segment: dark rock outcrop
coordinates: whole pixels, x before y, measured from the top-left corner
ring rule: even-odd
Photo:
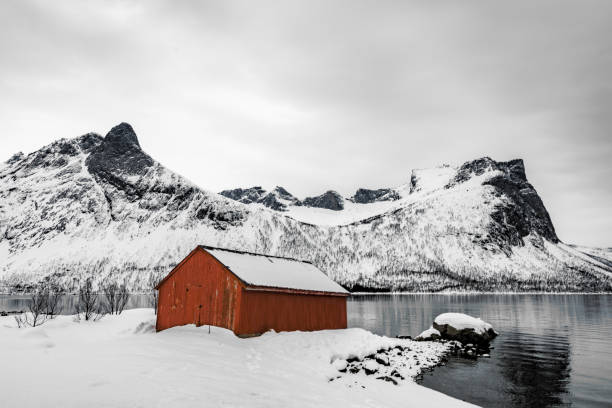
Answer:
[[[271,192],[268,192],[260,186],[253,187],[244,189],[240,188],[221,191],[219,194],[231,199],[241,202],[245,204],[260,203],[267,207],[277,211],[286,211],[288,205],[294,205],[298,206],[302,204],[298,199],[282,187],[278,186],[274,188]]]
[[[126,123],[121,123],[111,129],[102,142],[95,148],[87,159],[86,164],[90,173],[99,177],[106,179],[116,179],[118,175],[142,175],[155,163],[149,155],[142,151],[136,135],[132,127]]]
[[[308,197],[302,201],[303,206],[312,207],[330,209],[330,210],[339,211],[344,209],[344,199],[337,192],[330,190],[325,193],[319,196],[313,197]]]
[[[77,143],[79,147],[83,152],[88,153],[90,152],[100,145],[104,139],[100,134],[90,132],[77,138]]]
[[[533,186],[527,181],[522,160],[515,160],[504,164],[504,174],[493,178],[483,184],[495,187],[499,195],[504,195],[510,199],[511,204],[498,207],[491,215],[495,222],[506,227],[501,231],[514,245],[522,243],[522,238],[533,232],[554,243],[559,242],[551,219],[541,199]]]
[[[399,194],[395,190],[387,188],[373,190],[360,188],[356,192],[349,200],[353,202],[362,204],[366,204],[381,201],[392,201],[397,200],[401,198]]]
[[[6,162],[7,164],[11,165],[23,159],[25,156],[23,152],[18,152],[9,158]]]
[[[130,176],[143,176],[154,164],[153,158],[141,150],[136,134],[130,125],[126,123],[121,123],[111,129],[99,145],[93,149],[85,162],[88,170],[98,182],[105,182],[124,192],[130,201],[134,201],[142,197],[148,191],[148,186],[142,186]]]
[[[285,189],[283,187],[277,186],[273,191],[265,195],[259,202],[271,209],[279,211],[286,211],[288,205],[294,205],[298,206],[302,205],[300,201],[295,197],[291,194]]]
[[[483,182],[483,185],[489,185],[495,188],[495,194],[499,197],[506,197],[504,204],[498,205],[491,215],[492,221],[489,226],[489,234],[481,239],[481,244],[496,243],[507,255],[511,250],[511,246],[524,246],[523,238],[533,233],[555,243],[559,241],[550,217],[542,201],[534,187],[527,180],[523,160],[518,159],[505,162],[497,162],[487,157],[465,163],[459,169],[456,176],[445,188],[449,188],[466,181],[475,176],[479,176],[490,170],[497,170],[500,174]]]
[[[239,188],[228,190],[224,190],[219,193],[221,195],[231,199],[237,201],[247,204],[256,203],[260,202],[267,192],[260,186],[254,186],[254,187],[242,189],[243,188]]]

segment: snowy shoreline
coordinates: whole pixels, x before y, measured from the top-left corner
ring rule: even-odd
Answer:
[[[369,295],[612,295],[612,292],[499,292],[477,291],[459,291],[455,292],[351,292],[351,296],[356,295],[360,296]]]
[[[350,295],[357,295],[361,296],[366,295],[443,295],[480,295],[484,294],[489,295],[612,295],[612,292],[543,292],[539,291],[535,292],[506,292],[484,291],[464,291],[442,292],[409,292],[401,291],[397,292],[350,292]],[[32,294],[34,292],[13,292],[0,290],[0,296],[27,296]],[[152,294],[149,292],[138,292],[130,292],[130,295],[144,296]],[[78,295],[78,292],[68,292],[62,294],[69,296]]]
[[[73,316],[60,316],[37,327],[17,329],[12,316],[0,318],[0,350],[5,350],[2,360],[11,369],[0,371],[0,383],[4,384],[3,402],[10,406],[34,407],[42,405],[59,406],[168,406],[188,407],[205,405],[212,406],[374,406],[407,407],[438,406],[459,407],[472,405],[416,384],[413,379],[425,369],[438,365],[450,349],[444,343],[422,342],[379,336],[362,329],[327,330],[318,332],[269,332],[257,338],[239,339],[228,330],[213,327],[210,335],[207,327],[183,326],[155,333],[153,311],[149,309],[131,309],[118,316],[106,316],[98,322],[75,322]],[[363,364],[363,369],[341,372],[351,365]],[[381,377],[399,378],[394,372],[405,378],[394,383]],[[382,349],[388,354],[387,360],[380,355]],[[37,387],[32,391],[27,385],[36,383]]]

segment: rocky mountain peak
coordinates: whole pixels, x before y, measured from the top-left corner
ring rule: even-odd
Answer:
[[[315,197],[308,197],[303,200],[303,205],[309,207],[323,208],[332,210],[339,211],[344,209],[344,199],[340,194],[333,190],[329,190],[323,194]]]
[[[459,168],[455,176],[445,187],[451,188],[472,178],[488,172],[498,172],[482,184],[492,186],[495,190],[495,194],[499,197],[505,197],[504,203],[497,206],[491,215],[493,221],[489,227],[491,237],[495,240],[501,242],[507,242],[511,245],[524,245],[523,239],[529,235],[535,233],[555,243],[559,241],[550,217],[542,201],[537,192],[527,180],[523,159],[516,159],[505,162],[498,162],[488,157],[485,157],[464,163]]]
[[[516,159],[506,162],[498,162],[488,157],[484,157],[475,160],[466,162],[460,166],[455,176],[447,186],[447,188],[453,185],[461,183],[468,180],[472,177],[481,175],[488,171],[501,171],[509,178],[517,182],[525,182],[527,181],[524,164],[522,159]]]
[[[112,175],[113,179],[120,175],[124,174],[133,175],[139,175],[144,174],[149,167],[153,166],[154,162],[150,156],[141,150],[137,137],[132,127],[126,123],[121,123],[111,129],[101,143],[95,148],[87,159],[86,164],[90,172],[95,175],[106,178]]]
[[[300,206],[301,202],[284,188],[280,186],[276,186],[273,190],[262,198],[259,202],[263,204],[267,207],[279,211],[286,211],[288,206],[289,205],[293,205]]]
[[[256,186],[248,188],[239,188],[224,190],[219,193],[220,195],[245,204],[257,203],[265,196],[266,192],[261,186]]]
[[[278,186],[276,186],[273,190],[273,192],[275,192],[282,196],[293,197],[293,195],[287,191],[284,187]]]
[[[394,190],[389,188],[385,188],[373,190],[369,189],[359,188],[354,195],[350,199],[350,201],[361,204],[366,204],[381,201],[393,201],[397,200],[401,198],[398,192]]]
[[[503,163],[499,163],[504,166],[504,171],[508,174],[511,179],[518,181],[527,182],[527,180],[524,163],[522,159],[516,159]]]
[[[109,131],[104,139],[104,144],[107,144],[108,146],[112,146],[119,150],[124,150],[136,147],[141,148],[136,134],[130,124],[123,122],[118,125],[114,127]]]
[[[258,203],[277,211],[286,211],[288,205],[293,205],[300,206],[301,202],[284,188],[280,186],[276,186],[272,191],[268,192],[260,186],[256,186],[244,189],[239,188],[221,191],[219,194],[228,198],[247,204]]]
[[[20,152],[17,153],[11,156],[6,162],[9,165],[17,162],[21,160],[25,157],[24,153],[20,151]]]

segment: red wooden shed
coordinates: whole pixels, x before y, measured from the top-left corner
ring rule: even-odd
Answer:
[[[328,277],[311,263],[293,259],[205,246],[198,246],[169,273],[155,288],[159,291],[156,327],[157,331],[180,325],[190,324],[219,326],[232,330],[237,336],[248,336],[260,334],[271,329],[278,331],[338,329],[347,327],[346,304],[347,291]]]

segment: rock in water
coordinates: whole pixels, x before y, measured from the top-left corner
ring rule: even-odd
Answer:
[[[432,327],[430,327],[430,328],[424,331],[415,338],[415,340],[419,341],[423,341],[436,340],[441,338],[441,333],[436,329]]]
[[[450,340],[457,340],[464,344],[473,343],[479,345],[486,345],[498,335],[493,328],[492,325],[480,319],[461,313],[445,313],[436,317],[433,323],[433,328],[439,332],[442,338]]]

